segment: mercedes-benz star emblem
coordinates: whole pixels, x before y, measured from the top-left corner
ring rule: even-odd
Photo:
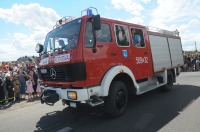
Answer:
[[[52,79],[56,79],[56,73],[55,69],[51,68],[50,71],[50,75]]]

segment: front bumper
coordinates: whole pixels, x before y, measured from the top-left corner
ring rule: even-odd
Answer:
[[[43,91],[50,90],[55,91],[59,96],[60,100],[61,99],[72,101],[76,101],[78,102],[85,101],[89,100],[91,96],[96,95],[94,96],[99,96],[99,92],[100,88],[98,87],[87,88],[79,89],[70,88],[66,89],[59,88],[49,87],[41,86],[41,89],[45,90]],[[69,92],[76,92],[77,94],[77,99],[75,100],[68,98],[68,97],[67,93]]]

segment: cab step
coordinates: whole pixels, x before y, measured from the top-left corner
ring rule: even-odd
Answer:
[[[87,102],[90,106],[94,107],[92,106],[96,106],[104,103],[104,100],[103,100],[99,98],[93,98],[91,99]]]

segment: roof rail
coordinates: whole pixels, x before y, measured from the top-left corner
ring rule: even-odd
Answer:
[[[67,23],[77,18],[73,16],[66,16],[56,22],[56,25],[53,26],[53,30],[54,29],[61,26],[62,25]],[[94,7],[90,7],[82,11],[81,12],[81,16],[84,16],[82,14],[84,13],[82,12],[87,12],[87,15],[92,15],[93,11],[92,13],[92,9],[95,10],[96,10],[96,14],[98,14],[98,10]]]
[[[56,22],[56,25],[53,26],[53,30],[54,29],[60,26],[73,20],[77,18],[73,16],[66,16]]]
[[[179,36],[179,32],[180,33],[177,29],[175,31],[171,31],[158,28],[154,27],[147,26],[146,29],[149,31],[156,32],[168,35]]]

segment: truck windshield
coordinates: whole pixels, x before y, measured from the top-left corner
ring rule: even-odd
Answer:
[[[47,52],[53,52],[57,50],[68,50],[76,48],[76,47],[78,43],[79,34],[80,30],[81,23],[81,19],[77,19],[70,22],[60,26],[48,33],[45,40],[44,44],[44,48],[42,54],[46,53]]]

